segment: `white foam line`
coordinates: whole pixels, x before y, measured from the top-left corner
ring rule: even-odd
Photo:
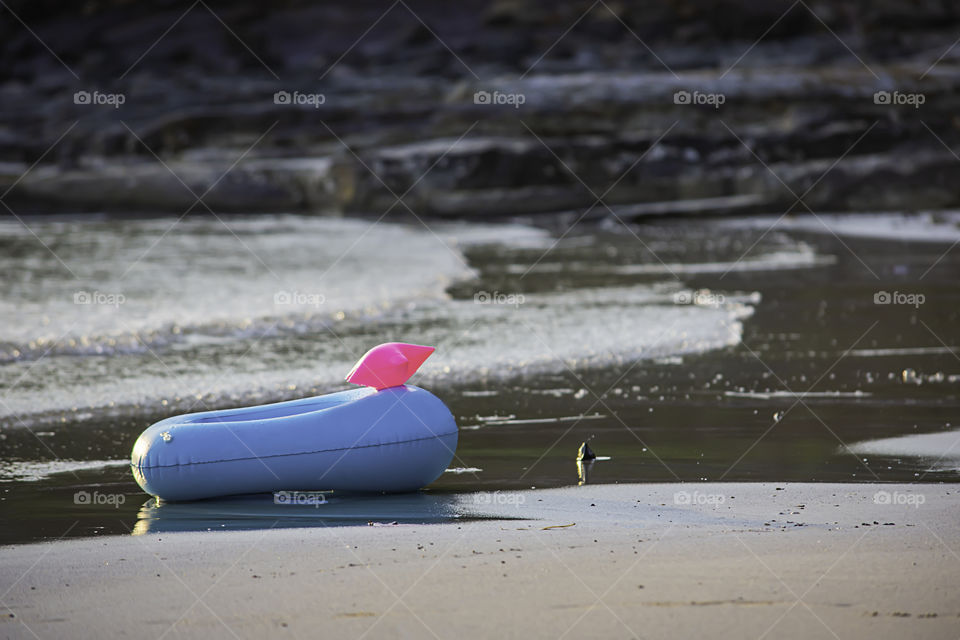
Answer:
[[[723,394],[730,397],[738,397],[759,399],[790,398],[861,398],[872,397],[872,393],[857,390],[852,392],[831,391],[817,392],[808,392],[796,394],[788,391],[762,392],[747,392],[727,391]]]
[[[85,461],[69,460],[59,460],[55,461],[13,461],[0,463],[0,482],[7,482],[12,481],[25,482],[39,481],[57,474],[100,469],[119,466],[126,466],[130,464],[130,460],[89,460]]]
[[[849,451],[861,455],[906,456],[925,458],[932,458],[954,462],[960,460],[960,429],[948,431],[922,434],[913,434],[904,436],[864,441],[848,446]]]
[[[870,214],[819,214],[815,216],[788,216],[778,220],[768,216],[728,220],[716,223],[724,227],[743,228],[769,228],[774,222],[779,230],[794,230],[821,234],[832,233],[836,235],[879,239],[947,244],[960,240],[960,211],[937,211],[912,214],[893,212]]]
[[[879,349],[869,349],[853,350],[848,353],[849,356],[868,357],[899,356],[904,355],[950,354],[960,349],[960,347],[946,347],[940,346],[938,347],[893,348]]]
[[[607,417],[602,414],[592,414],[583,416],[572,416],[545,418],[521,419],[511,419],[486,423],[489,425],[514,425],[529,424],[552,423],[599,419]]]
[[[634,275],[655,275],[679,273],[695,274],[700,273],[714,273],[789,270],[831,265],[837,261],[834,255],[819,255],[807,246],[801,244],[801,251],[784,251],[774,252],[755,258],[749,258],[733,262],[725,261],[694,263],[607,265],[573,262],[542,262],[529,271],[537,273],[552,273],[581,270],[585,272],[597,274]],[[528,271],[524,265],[511,265],[505,270],[509,273],[522,273]]]

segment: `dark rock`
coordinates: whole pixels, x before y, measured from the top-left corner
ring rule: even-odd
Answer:
[[[751,3],[740,0],[652,3],[549,3],[537,0],[410,1],[404,4],[357,0],[348,6],[287,0],[268,5],[168,0],[154,6],[110,0],[70,3],[54,0],[10,1],[9,6],[38,36],[14,19],[0,21],[0,190],[13,208],[185,211],[186,210],[351,212],[483,217],[560,212],[632,220],[663,216],[818,210],[916,209],[958,206],[956,147],[960,147],[960,48],[954,48],[960,6],[929,0],[910,3],[859,0]],[[121,94],[122,106],[75,104],[76,91]],[[922,105],[876,103],[877,91],[924,96]],[[324,96],[321,104],[276,104],[277,91]],[[522,104],[477,104],[477,92],[522,97]],[[686,95],[723,95],[722,105],[677,103]]]

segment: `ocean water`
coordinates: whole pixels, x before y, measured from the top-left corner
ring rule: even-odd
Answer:
[[[438,353],[424,366],[420,381],[433,384],[561,370],[569,364],[601,365],[617,359],[699,352],[738,342],[742,319],[751,313],[749,296],[736,295],[721,305],[672,305],[683,285],[665,280],[610,287],[521,292],[478,289],[472,297],[454,298],[447,291],[452,286],[479,282],[479,273],[469,265],[463,250],[486,246],[545,252],[554,242],[545,231],[522,225],[479,226],[434,224],[429,228],[351,219],[272,217],[231,218],[226,225],[215,219],[36,223],[30,225],[50,249],[31,239],[30,231],[12,220],[0,227],[3,272],[11,274],[0,286],[0,388],[7,390],[0,412],[0,426],[41,427],[63,421],[94,420],[103,415],[151,415],[158,411],[189,410],[281,395],[303,388],[335,388],[365,349],[392,336],[437,345]],[[17,253],[31,243],[29,254]]]
[[[924,448],[863,448],[866,441],[951,432],[958,419],[960,255],[955,255],[956,215],[832,217],[833,227],[777,217],[652,223],[630,227],[583,224],[566,233],[535,226],[539,221],[481,224],[283,216],[112,218],[35,218],[0,222],[0,507],[4,522],[0,540],[17,542],[73,535],[143,532],[158,518],[164,529],[251,526],[277,515],[275,506],[260,504],[241,518],[235,503],[164,509],[138,490],[125,463],[134,440],[152,422],[179,413],[302,397],[347,388],[342,378],[361,354],[379,342],[400,340],[438,347],[412,382],[434,391],[451,407],[462,431],[452,470],[431,486],[423,513],[457,517],[442,495],[593,482],[740,480],[825,481],[956,481],[956,464],[935,464]],[[378,501],[344,505],[338,523],[397,516],[397,503]],[[572,458],[585,439],[604,460],[579,471]],[[82,493],[123,496],[122,504],[76,502]],[[289,526],[307,526],[323,513],[300,510]]]

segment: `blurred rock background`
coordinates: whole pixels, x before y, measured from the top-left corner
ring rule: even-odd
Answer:
[[[960,205],[960,43],[960,4],[945,0],[649,1],[644,2],[499,0],[352,2],[107,1],[5,0],[0,15],[0,194],[12,212],[104,211],[167,212],[297,211],[483,218],[519,214],[636,218],[707,213],[910,210]]]

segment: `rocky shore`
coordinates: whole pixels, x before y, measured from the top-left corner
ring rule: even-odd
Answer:
[[[268,5],[169,1],[146,5],[116,0],[84,3],[10,2],[0,26],[0,195],[13,212],[258,212],[485,217],[565,212],[572,217],[641,217],[732,213],[933,209],[960,206],[960,122],[956,117],[960,100],[960,6],[936,2],[741,2],[662,3],[493,1],[441,2],[354,2],[348,7],[289,0]]]

